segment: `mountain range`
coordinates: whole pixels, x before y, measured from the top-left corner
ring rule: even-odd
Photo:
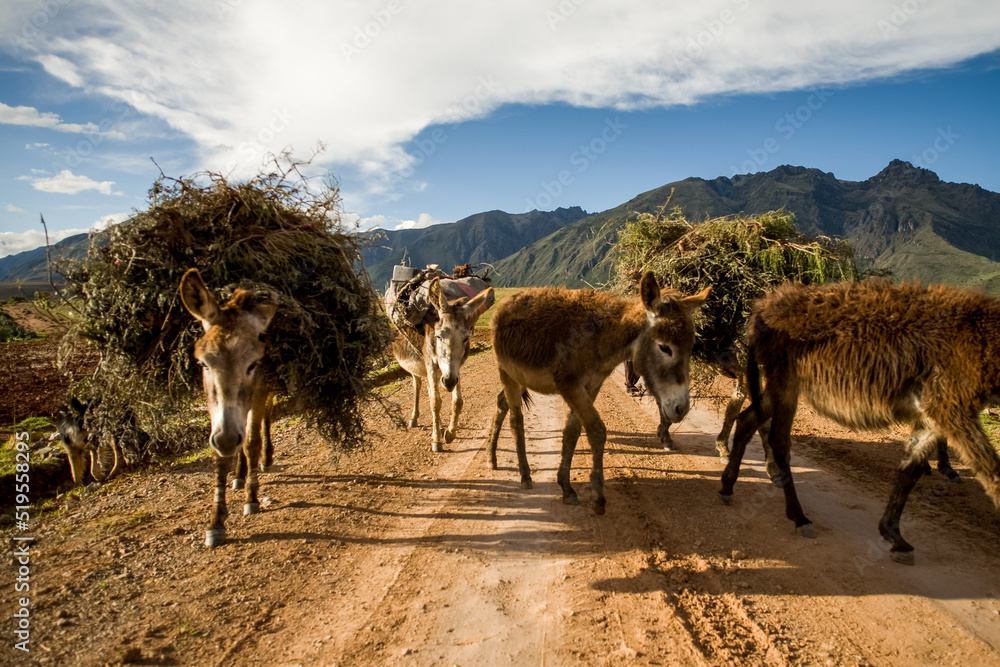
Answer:
[[[364,232],[362,258],[375,287],[381,290],[389,282],[393,264],[405,262],[417,268],[434,262],[447,271],[457,265],[490,263],[495,286],[565,285],[570,287],[599,286],[610,279],[614,258],[611,252],[618,230],[632,213],[657,212],[674,192],[672,204],[679,205],[691,221],[739,213],[754,215],[781,208],[794,212],[799,230],[805,234],[843,237],[852,242],[861,268],[889,269],[896,279],[912,279],[981,288],[1000,296],[1000,199],[1000,195],[974,185],[943,182],[931,171],[894,159],[881,172],[864,181],[846,181],[817,169],[783,165],[769,172],[713,179],[689,178],[642,193],[613,209],[590,215],[579,207],[515,214],[493,211],[476,214],[458,221],[424,228]],[[0,259],[0,281],[46,279],[45,248]],[[76,257],[86,255],[87,237],[82,234],[53,245],[53,252]]]

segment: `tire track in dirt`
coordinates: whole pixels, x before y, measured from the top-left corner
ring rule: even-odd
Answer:
[[[703,471],[713,488],[693,510],[686,531],[716,523],[714,533],[694,541],[695,558],[704,558],[711,566],[697,577],[699,588],[714,602],[706,603],[702,594],[679,598],[680,607],[692,607],[691,617],[711,620],[717,598],[740,603],[732,609],[735,627],[745,612],[791,660],[806,657],[835,664],[898,664],[901,655],[920,662],[944,660],[972,664],[999,664],[997,605],[990,587],[997,585],[997,573],[988,549],[997,536],[979,535],[978,540],[937,522],[915,519],[903,529],[920,535],[918,566],[906,567],[890,562],[874,528],[884,506],[884,499],[866,497],[793,449],[797,489],[807,512],[816,523],[819,538],[810,541],[796,536],[784,515],[783,493],[770,485],[763,470],[759,442],[751,443],[733,507],[723,507],[715,495],[722,466],[714,454],[714,425],[700,424],[698,415],[674,429],[681,454],[669,458],[675,471],[668,479]],[[673,480],[654,493],[670,497],[679,485]],[[737,551],[742,558],[725,560],[728,549]],[[724,651],[714,656],[729,663]],[[762,657],[762,645],[750,652]],[[953,553],[958,542],[965,554]],[[669,506],[669,500],[652,505]]]

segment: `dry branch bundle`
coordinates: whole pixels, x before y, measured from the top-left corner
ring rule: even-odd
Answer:
[[[133,419],[159,443],[151,454],[168,454],[205,443],[206,428],[191,429],[191,406],[201,404],[199,370],[192,354],[193,343],[203,332],[179,301],[178,288],[183,272],[196,266],[211,290],[225,300],[238,288],[252,289],[259,299],[274,301],[280,307],[267,333],[267,382],[294,398],[293,405],[315,423],[325,437],[345,448],[359,443],[362,434],[361,403],[370,394],[365,378],[389,339],[388,325],[366,276],[353,270],[358,255],[355,238],[344,229],[339,216],[339,189],[332,183],[315,190],[295,164],[283,170],[276,159],[273,170],[243,182],[231,182],[218,173],[202,173],[189,178],[160,177],[149,192],[150,207],[111,229],[105,246],[92,245],[87,260],[61,269],[84,297],[84,316],[67,341],[81,336],[101,350],[102,362],[95,376],[75,390],[98,404],[90,425],[102,438],[120,434],[121,426]]]
[[[662,285],[668,285],[686,294],[694,293],[711,285],[713,293],[695,321],[698,328],[695,355],[702,360],[711,359],[719,351],[733,348],[743,361],[743,335],[753,302],[785,280],[813,283],[858,279],[852,246],[846,241],[822,237],[810,238],[796,232],[793,214],[782,209],[757,216],[732,215],[693,224],[685,218],[679,206],[667,212],[669,201],[658,214],[638,214],[621,228],[615,247],[616,261],[612,289],[626,293],[633,291],[643,273],[651,269]]]

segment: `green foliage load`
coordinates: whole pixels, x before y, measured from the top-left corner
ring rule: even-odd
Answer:
[[[18,323],[0,307],[0,343],[21,340],[30,340],[38,337],[36,333],[30,331],[26,328]]]
[[[365,379],[389,339],[389,329],[378,299],[366,278],[353,270],[358,247],[339,221],[339,190],[331,184],[315,189],[294,165],[283,172],[275,161],[275,170],[237,184],[216,173],[199,174],[192,178],[159,178],[149,192],[150,208],[111,228],[107,245],[92,244],[87,260],[61,269],[84,297],[83,317],[67,340],[81,336],[99,349],[103,358],[96,374],[74,390],[97,406],[88,425],[105,443],[110,436],[122,437],[123,425],[135,423],[152,436],[146,452],[132,452],[133,456],[173,454],[205,443],[208,419],[192,417],[191,407],[202,405],[201,372],[192,354],[194,342],[205,332],[182,305],[178,290],[183,273],[194,266],[222,304],[239,288],[252,289],[258,299],[278,304],[278,310],[267,332],[266,383],[294,399],[292,404],[320,429],[322,435],[345,448],[359,444],[362,434],[362,405],[370,395]]]
[[[621,228],[615,245],[616,263],[611,285],[614,290],[623,293],[634,292],[643,273],[652,270],[662,286],[667,285],[685,294],[692,294],[711,286],[712,292],[697,321],[696,358],[709,361],[714,353],[728,349],[736,350],[742,363],[745,354],[743,338],[753,302],[787,279],[819,284],[831,281],[858,279],[853,250],[848,242],[824,237],[810,238],[796,232],[793,214],[782,209],[757,216],[727,216],[693,224],[685,218],[679,206],[665,214],[669,201],[658,214],[640,213]]]

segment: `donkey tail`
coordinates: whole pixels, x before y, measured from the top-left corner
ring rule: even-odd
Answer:
[[[751,343],[748,347],[746,378],[752,408],[758,424],[762,424],[764,420],[764,416],[762,406],[762,390],[760,378],[760,371],[755,352],[755,346]]]
[[[526,408],[530,408],[533,402],[531,396],[528,391],[529,390],[524,390],[521,397],[522,407]]]

